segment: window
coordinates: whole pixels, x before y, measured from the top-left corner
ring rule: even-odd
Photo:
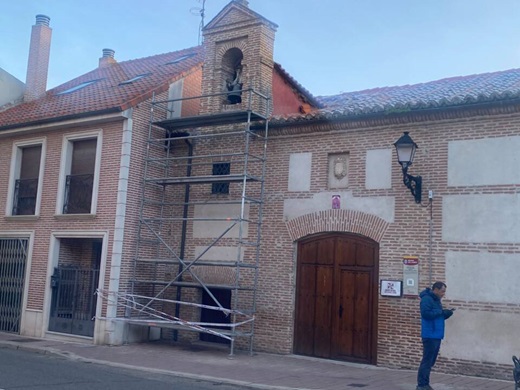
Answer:
[[[148,76],[152,74],[151,73],[147,73],[145,74],[141,74],[136,76],[132,78],[119,83],[120,87],[122,85],[130,84],[140,79]]]
[[[212,174],[215,176],[224,175],[230,175],[230,163],[213,163],[213,170]],[[212,183],[212,194],[229,194],[229,182],[221,182],[219,183]]]
[[[44,157],[44,150],[45,140],[34,140],[27,142],[14,143],[13,152],[11,166],[11,180],[9,184],[9,193],[6,213],[13,216],[28,215],[38,215],[41,190],[41,176],[43,175]]]
[[[76,86],[70,88],[64,91],[58,92],[57,95],[67,94],[84,88],[100,80],[93,80],[91,81],[84,82]]]
[[[169,65],[178,63],[184,60],[192,57],[196,55],[194,54],[188,54],[190,55],[185,55],[178,58],[172,61],[166,63],[163,65]]]
[[[101,132],[97,132],[94,136],[65,136],[62,154],[62,163],[57,208],[57,214],[95,214],[97,202],[97,192],[100,160]]]

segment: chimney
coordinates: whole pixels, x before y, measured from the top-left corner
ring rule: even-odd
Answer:
[[[233,0],[237,3],[241,4],[246,7],[248,7],[249,3],[249,1],[247,0]]]
[[[49,59],[51,42],[52,30],[49,26],[50,18],[44,15],[36,15],[36,23],[32,28],[26,82],[26,89],[24,97],[24,101],[29,101],[34,100],[44,95],[46,91],[49,63]]]
[[[106,48],[102,50],[103,55],[99,60],[99,68],[102,68],[107,67],[117,62],[114,57],[115,53],[115,51],[111,49]]]

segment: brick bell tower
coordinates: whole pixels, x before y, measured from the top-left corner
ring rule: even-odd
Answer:
[[[250,9],[247,0],[233,0],[203,28],[203,32],[205,56],[202,81],[202,91],[203,95],[229,92],[229,94],[205,99],[202,103],[201,108],[202,114],[216,113],[231,110],[247,109],[249,102],[249,93],[239,91],[251,89],[271,98],[274,62],[273,57],[275,33],[278,26]],[[265,100],[253,97],[251,109],[265,112]]]

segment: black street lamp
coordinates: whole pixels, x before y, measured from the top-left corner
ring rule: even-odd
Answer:
[[[415,153],[418,146],[409,135],[409,132],[405,132],[394,144],[397,154],[398,161],[402,168],[403,176],[403,182],[405,185],[411,192],[414,197],[416,203],[421,203],[422,189],[422,180],[421,176],[413,176],[407,173],[408,167],[412,165]]]

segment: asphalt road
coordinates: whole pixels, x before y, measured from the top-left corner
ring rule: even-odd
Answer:
[[[202,390],[233,390],[246,389],[242,387],[204,381],[188,379],[142,371],[124,369],[102,365],[70,360],[56,356],[12,349],[0,348],[0,390],[43,390],[95,390],[99,389],[106,390],[164,390],[168,389],[183,390],[193,389]]]

